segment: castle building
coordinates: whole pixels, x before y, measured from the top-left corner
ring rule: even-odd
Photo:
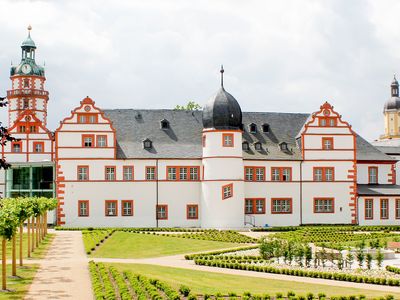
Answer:
[[[21,63],[11,69],[12,89],[8,91],[10,132],[20,140],[2,146],[2,154],[12,165],[12,169],[0,171],[0,186],[5,196],[32,195],[56,196],[59,201],[55,223],[66,226],[240,228],[251,226],[284,226],[306,224],[354,224],[371,225],[400,223],[400,187],[396,183],[396,164],[398,159],[381,151],[354,132],[352,128],[327,101],[311,114],[296,113],[242,112],[238,101],[226,91],[223,82],[223,68],[221,72],[221,87],[200,111],[157,109],[120,109],[104,110],[87,96],[60,123],[54,132],[48,131],[46,124],[48,93],[44,88],[44,69],[35,63],[36,46],[29,34],[23,43]],[[398,98],[398,84],[396,93],[392,84],[392,93]],[[387,132],[392,133],[391,128],[389,122]]]

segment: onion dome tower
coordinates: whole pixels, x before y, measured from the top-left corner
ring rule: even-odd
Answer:
[[[384,107],[385,132],[385,134],[381,138],[400,138],[400,120],[399,115],[400,105],[399,88],[399,84],[395,76],[394,76],[393,80],[391,84],[391,97],[385,102]]]
[[[22,51],[20,63],[16,66],[12,66],[10,70],[10,78],[12,82],[12,88],[7,92],[7,96],[9,104],[9,126],[11,127],[18,118],[20,114],[29,110],[45,125],[47,120],[47,112],[48,92],[44,90],[45,74],[44,68],[36,64],[35,57],[36,47],[35,43],[31,37],[32,26],[28,25],[28,37],[22,42],[21,47]]]
[[[203,146],[203,156],[202,160],[203,166],[202,196],[201,205],[201,223],[203,228],[240,228],[244,227],[244,181],[242,146],[242,112],[240,106],[235,98],[224,89],[223,82],[224,69],[221,66],[221,86],[217,93],[208,101],[203,110],[203,134],[202,138]]]

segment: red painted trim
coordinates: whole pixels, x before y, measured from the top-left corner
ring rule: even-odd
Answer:
[[[44,153],[44,142],[34,141],[33,144],[33,153]],[[37,145],[41,145],[41,151],[36,151],[36,147]]]
[[[395,199],[395,219],[400,219],[400,199]]]
[[[158,204],[160,205],[156,205],[156,218],[159,220],[168,220],[168,205],[162,204]],[[165,217],[159,217],[158,209],[159,210],[161,208],[165,208]]]
[[[123,173],[122,175],[123,181],[134,181],[134,166],[132,165],[127,165],[123,166]],[[131,180],[125,179],[125,170],[128,170],[126,169],[131,169],[131,177],[133,178],[129,179]]]
[[[293,212],[293,203],[292,198],[288,198],[289,197],[285,198],[271,198],[271,214],[292,214]],[[280,200],[289,200],[290,207],[290,211],[288,212],[276,212],[273,210],[274,206],[274,201],[278,201]]]
[[[222,136],[222,147],[234,147],[234,134],[232,133],[223,133]],[[231,143],[232,144],[229,144],[225,143],[225,139],[226,137],[230,137]]]
[[[224,130],[220,129],[203,129],[203,133],[216,132],[238,132],[242,133],[244,131],[237,129],[222,129]]]
[[[202,136],[202,146],[203,148],[206,147],[206,136],[204,133]]]
[[[254,181],[258,182],[262,182],[266,181],[266,168],[262,166],[245,166],[244,171],[244,181],[250,182]],[[257,180],[257,178],[256,174],[257,169],[262,169],[263,174],[262,177],[263,177],[262,180]],[[248,180],[246,174],[247,174],[247,170],[251,170],[252,178],[252,180]]]
[[[389,219],[389,199],[385,198],[381,198],[380,201],[380,219]],[[387,215],[385,218],[383,215],[383,203],[386,202],[386,207]]]
[[[324,213],[335,213],[335,199],[332,197],[314,197],[313,201],[313,212],[317,214]],[[332,202],[332,211],[321,212],[317,212],[316,209],[316,204],[317,200],[331,200]]]
[[[365,220],[372,220],[374,216],[374,200],[371,198],[366,199],[368,198],[364,199],[364,214]],[[371,204],[371,217],[367,217],[367,202],[370,202]]]
[[[82,182],[82,181],[86,182],[89,181],[90,177],[89,176],[89,165],[78,165],[77,168],[77,181]],[[83,180],[79,180],[79,170],[83,168],[86,168],[87,170],[87,179]],[[68,181],[63,180],[66,182]]]
[[[104,169],[105,181],[116,181],[117,179],[117,169],[115,165],[113,166],[112,166],[108,165],[110,166],[105,166]],[[114,170],[114,179],[107,179],[107,168],[113,168]]]
[[[188,220],[197,220],[198,218],[198,205],[196,204],[187,204],[186,211],[187,212],[186,216]],[[195,216],[193,217],[190,216],[189,213],[190,208],[195,208]]]
[[[121,216],[133,216],[134,214],[134,201],[132,200],[121,200]],[[130,203],[131,205],[131,213],[129,214],[125,214],[124,211],[124,203]]]
[[[80,124],[97,124],[98,122],[98,114],[100,113],[92,113],[80,112],[78,113],[77,114],[77,123]],[[95,118],[94,122],[89,122],[90,117],[95,117]],[[81,123],[81,119],[83,116],[84,121],[82,122]]]
[[[107,135],[96,135],[96,147],[99,148],[108,148],[108,138],[107,140]],[[105,146],[99,146],[99,139],[100,137],[104,137],[105,139]],[[110,148],[115,148],[113,147],[109,147]]]
[[[318,182],[334,182],[335,180],[335,171],[334,167],[325,167],[319,166],[317,167],[313,167],[313,181]],[[331,170],[332,172],[332,180],[329,181],[327,180],[326,179],[327,170]],[[321,179],[320,181],[316,180],[316,171],[320,169],[321,171]]]
[[[271,167],[271,181],[280,182],[288,182],[292,181],[292,167]],[[283,180],[283,171],[287,169],[289,169],[289,180]],[[275,170],[278,170],[279,172],[279,180],[273,180],[273,174]]]
[[[11,144],[11,153],[22,153],[23,148],[22,141],[12,141]],[[20,147],[20,151],[14,151],[14,145],[19,145]],[[29,152],[25,152],[23,153],[27,153]]]
[[[334,144],[334,138],[332,137],[322,137],[321,142],[322,140],[322,144],[321,149],[324,150],[328,150],[330,151],[335,149]],[[327,148],[325,142],[329,142],[331,147]],[[355,149],[337,149],[341,151],[344,150],[348,150],[352,151]],[[309,150],[311,150],[310,148]]]
[[[266,199],[264,198],[245,198],[245,203],[244,201],[245,207],[244,206],[245,212],[245,214],[265,214],[266,212]],[[252,212],[247,212],[246,207],[246,203],[247,201],[251,201],[252,203]],[[257,211],[257,205],[256,207],[257,200],[261,201],[263,203],[262,207],[262,211],[261,212]]]
[[[94,148],[95,146],[95,135],[93,134],[82,134],[82,147],[85,148]],[[90,147],[86,147],[84,141],[87,138],[91,138],[91,145]],[[58,145],[57,148],[59,148]]]
[[[233,196],[233,183],[229,183],[231,184],[223,185],[222,188],[222,200],[229,199],[227,198],[232,198]],[[226,196],[225,197],[224,189],[226,188],[230,188],[230,193]]]
[[[105,216],[110,217],[114,217],[118,216],[118,201],[116,200],[105,200]],[[116,214],[114,215],[108,215],[107,204],[109,204],[110,203],[115,203],[115,208]]]
[[[156,166],[146,166],[145,169],[145,181],[156,181],[157,179],[157,170]],[[150,169],[154,169],[154,179],[148,179],[147,176],[149,168]]]
[[[368,169],[368,184],[378,184],[379,182],[378,171],[378,167],[376,166],[369,166]],[[370,177],[371,179],[370,173],[371,175],[371,170],[376,170],[376,182],[371,182]]]
[[[78,217],[89,217],[89,200],[78,200]],[[81,206],[80,207],[81,203],[86,203],[87,213],[86,215],[82,215],[81,212],[81,208],[80,210]]]
[[[200,176],[200,166],[167,166],[166,169],[166,180],[169,181],[199,181],[201,177]],[[197,179],[191,179],[190,173],[190,169],[196,169],[197,171]],[[169,179],[169,169],[175,169],[175,175],[176,179]],[[186,171],[186,178],[188,179],[180,179],[180,177],[182,169],[185,169]]]

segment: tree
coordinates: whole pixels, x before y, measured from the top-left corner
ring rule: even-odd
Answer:
[[[367,253],[366,257],[366,261],[368,270],[372,269],[371,268],[372,260],[373,260],[373,256],[369,253]]]
[[[360,247],[357,251],[356,254],[356,258],[360,268],[362,268],[364,262],[365,256],[364,251],[363,253],[363,248]]]
[[[5,126],[4,127],[1,121],[0,124],[0,146],[4,146],[5,145],[9,142],[16,140],[16,139],[12,137]],[[7,163],[4,158],[0,158],[0,169],[6,169],[10,167],[10,164]],[[7,104],[6,98],[4,97],[0,97],[0,108],[3,107],[5,107]]]
[[[351,252],[351,248],[348,248],[346,257],[345,259],[346,263],[346,267],[352,268],[352,265],[354,261],[354,257],[352,253]]]
[[[381,268],[382,267],[382,263],[384,258],[383,252],[382,254],[381,249],[378,249],[376,253],[376,260],[378,268]]]
[[[189,110],[191,111],[196,110],[200,110],[203,108],[200,105],[193,101],[189,101],[186,105],[176,105],[174,109],[175,110]]]

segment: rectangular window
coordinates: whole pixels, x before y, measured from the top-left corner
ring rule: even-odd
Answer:
[[[37,131],[37,127],[35,126],[30,126],[30,133],[36,133]]]
[[[203,135],[202,138],[202,146],[205,147],[206,145],[206,135]]]
[[[196,166],[181,166],[177,167],[167,166],[167,180],[189,181],[192,181],[199,180],[200,167]]]
[[[234,147],[234,134],[230,133],[225,133],[223,134],[222,135],[222,146],[225,147]]]
[[[77,166],[77,177],[78,181],[84,181],[89,180],[89,166],[85,165],[87,166]]]
[[[320,117],[319,120],[319,126],[326,127],[335,127],[337,124],[337,118],[331,117]]]
[[[116,180],[116,167],[114,166],[106,166],[105,169],[105,180],[108,181],[112,181]]]
[[[23,80],[24,86],[24,88],[29,88],[29,79],[25,79]]]
[[[78,216],[81,217],[88,217],[89,215],[89,201],[87,200],[79,200],[78,203]]]
[[[245,167],[245,181],[264,181],[265,179],[265,167]]]
[[[94,135],[82,135],[82,147],[94,147]]]
[[[133,216],[133,200],[122,200],[121,203],[121,215],[124,216]]]
[[[222,198],[223,200],[229,198],[233,196],[233,184],[230,184],[222,186]]]
[[[389,203],[388,204],[388,199],[380,199],[380,218],[383,219],[388,219],[389,217],[389,211],[388,207]]]
[[[116,200],[106,200],[105,203],[105,216],[118,216],[118,201]]]
[[[156,167],[148,166],[150,167],[146,167],[146,180],[155,180],[156,178],[155,173]]]
[[[107,147],[107,136],[105,135],[98,135],[96,136],[97,142],[97,147]]]
[[[250,199],[245,199],[245,214],[265,214],[265,198],[248,198]]]
[[[378,184],[378,167],[368,167],[368,172],[369,184]]]
[[[94,114],[82,113],[77,115],[78,123],[97,123],[97,114]]]
[[[168,205],[157,205],[156,208],[156,215],[158,220],[167,220],[168,218]]]
[[[97,123],[97,115],[90,114],[89,116],[88,114],[88,122],[91,123]]]
[[[40,153],[44,152],[44,142],[33,142],[33,152],[36,153]]]
[[[322,149],[325,150],[330,150],[334,149],[333,142],[333,137],[323,137],[322,140]]]
[[[134,177],[134,167],[132,166],[123,166],[123,180],[126,181],[132,181]]]
[[[19,133],[25,133],[26,131],[26,126],[19,126],[19,131],[18,129]]]
[[[314,174],[314,181],[334,181],[334,168],[332,167],[315,167],[313,168]]]
[[[11,151],[15,153],[19,153],[22,152],[22,141],[15,141],[11,143]]]
[[[400,199],[395,199],[395,217],[396,219],[400,219]]]
[[[374,219],[373,218],[373,199],[365,199],[365,219],[370,220]]]
[[[198,219],[198,205],[192,204],[188,204],[187,207],[187,219]]]
[[[274,214],[291,214],[292,212],[292,199],[290,198],[272,198],[271,201],[271,213]]]
[[[332,198],[314,198],[314,213],[334,213],[334,199]]]
[[[292,168],[290,167],[274,167],[272,168],[271,169],[271,177],[272,181],[291,181]]]

